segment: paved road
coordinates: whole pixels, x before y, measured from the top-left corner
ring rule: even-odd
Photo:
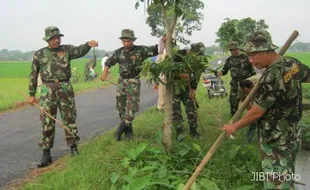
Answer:
[[[0,189],[2,189],[5,184],[14,179],[23,178],[26,171],[32,168],[36,168],[37,163],[41,157],[41,151],[38,146],[38,141],[41,124],[39,118],[39,110],[31,106],[26,107],[26,108],[12,112],[7,113],[0,115]],[[76,102],[78,113],[77,122],[79,130],[79,135],[82,140],[91,138],[118,125],[119,120],[117,111],[114,109],[115,105],[115,96],[116,90],[115,86],[110,86],[111,87],[97,89],[77,96],[76,98]],[[68,148],[65,142],[63,129],[56,125],[56,137],[54,147],[52,151],[53,158],[54,160],[68,153]],[[157,95],[152,88],[143,83],[141,90],[141,111],[156,104],[157,100]]]

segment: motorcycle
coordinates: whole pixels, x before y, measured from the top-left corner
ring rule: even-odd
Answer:
[[[222,67],[219,67],[215,69],[208,69],[203,77],[203,85],[206,89],[207,90],[208,98],[211,99],[215,97],[220,97],[222,98],[228,96],[227,91],[225,87],[224,82],[221,78],[221,77],[217,75],[218,70]],[[222,62],[220,61],[217,63],[219,64]]]

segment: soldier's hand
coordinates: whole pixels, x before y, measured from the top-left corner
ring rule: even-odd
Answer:
[[[227,136],[234,134],[237,130],[237,127],[233,124],[226,124],[222,127],[222,131],[226,132]]]
[[[103,75],[99,78],[103,81],[105,81],[107,79],[107,75]]]
[[[91,47],[98,47],[98,42],[94,40],[90,40],[89,42],[88,40],[88,45]]]
[[[217,74],[218,76],[222,76],[223,73],[220,71],[218,71]]]
[[[190,79],[190,75],[185,73],[181,74],[180,73],[180,78],[181,78],[187,81]]]
[[[32,105],[34,105],[35,101],[36,101],[34,96],[30,96],[28,100],[28,103]]]
[[[158,91],[159,87],[159,85],[155,84],[153,87],[154,90]]]
[[[190,89],[189,96],[189,97],[191,100],[195,100],[196,96],[196,93],[195,89]]]

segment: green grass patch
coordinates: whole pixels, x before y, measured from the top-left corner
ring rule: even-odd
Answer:
[[[298,60],[307,65],[310,66],[310,53],[306,52],[296,52],[292,53],[290,52],[286,54],[286,55],[297,58]]]
[[[113,135],[114,130],[107,132],[91,141],[87,142],[80,146],[81,154],[77,157],[72,158],[64,157],[63,162],[64,168],[60,168],[44,174],[36,180],[28,182],[22,189],[26,190],[41,189],[135,189],[133,190],[146,189],[156,190],[159,189],[182,189],[194,170],[196,165],[198,165],[215,140],[221,132],[220,127],[229,120],[229,107],[227,98],[223,99],[215,99],[209,100],[205,89],[200,85],[197,96],[200,107],[199,110],[199,131],[204,139],[195,140],[191,138],[188,133],[188,126],[185,121],[185,133],[187,136],[183,142],[173,141],[173,149],[170,154],[166,153],[161,144],[162,133],[161,133],[164,114],[156,110],[156,108],[151,108],[138,116],[134,121],[134,141],[115,142]],[[194,185],[195,189],[261,189],[262,184],[251,182],[252,172],[260,171],[260,158],[256,147],[257,145],[255,141],[251,144],[246,144],[244,138],[245,130],[238,131],[238,140],[226,140],[203,171]],[[173,129],[173,139],[175,139],[175,132]]]

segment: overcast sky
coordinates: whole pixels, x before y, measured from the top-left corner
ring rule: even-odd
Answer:
[[[64,44],[78,45],[92,39],[99,41],[99,49],[113,50],[121,46],[121,42],[118,38],[123,28],[130,28],[134,30],[137,38],[136,44],[140,44],[149,45],[157,43],[157,38],[150,36],[150,29],[145,22],[146,16],[142,6],[136,11],[134,7],[136,0],[27,0],[0,0],[0,22],[1,26],[0,45],[0,49],[19,50],[26,51],[39,49],[44,46],[46,46],[46,42],[42,40],[45,28],[51,25],[58,26],[64,35],[62,42]],[[275,44],[282,45],[294,29],[298,30],[300,34],[299,41],[310,42],[310,0],[220,0],[203,0],[205,7],[203,11],[204,15],[204,19],[201,31],[194,32],[192,36],[188,38],[193,42],[203,41],[207,47],[213,44],[216,38],[216,32],[224,21],[225,18],[238,19],[249,17],[257,20],[264,19],[269,26],[269,30]]]

